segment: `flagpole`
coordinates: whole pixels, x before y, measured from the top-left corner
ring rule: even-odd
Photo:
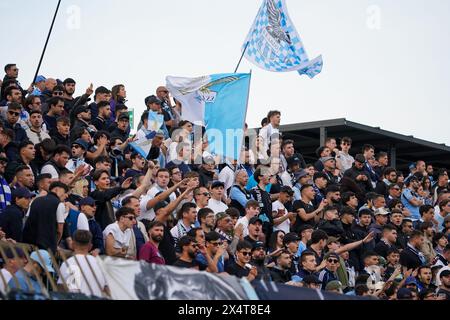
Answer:
[[[34,84],[38,75],[46,50],[49,40],[57,15],[60,6],[61,0],[58,0],[58,2],[53,18],[47,37],[41,56],[39,61],[35,75],[33,79],[32,80],[32,84]]]
[[[234,72],[235,73],[236,73],[239,67],[243,57],[244,56],[246,51],[249,44],[249,42],[248,40],[245,46],[241,56]]]
[[[249,76],[249,82],[247,98],[245,114],[244,119],[243,128],[245,132],[245,126],[248,109],[248,105],[250,93],[251,80],[252,76],[252,69],[250,69]],[[242,147],[245,141],[245,133],[242,137],[241,143],[240,145],[242,150]],[[235,159],[238,160],[239,162],[239,159]]]

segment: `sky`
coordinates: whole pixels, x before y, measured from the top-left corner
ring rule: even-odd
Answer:
[[[310,58],[323,54],[324,65],[322,73],[312,79],[294,72],[274,73],[263,70],[243,59],[238,72],[253,72],[247,117],[249,127],[257,127],[269,110],[276,109],[282,111],[282,124],[341,118],[439,143],[450,145],[450,131],[447,126],[450,113],[450,0],[286,0],[289,14],[301,37]],[[233,72],[241,53],[241,47],[263,0],[163,0],[63,0],[40,72],[43,76],[64,79],[72,76],[77,82],[77,94],[81,95],[92,81],[95,87],[102,85],[109,87],[121,83],[126,86],[129,109],[133,107],[138,118],[144,109],[144,97],[155,93],[156,87],[165,84],[166,75],[192,77],[218,73]],[[0,51],[0,66],[13,62],[20,68],[19,79],[25,88],[32,81],[56,6],[57,0],[0,0],[0,37],[3,45]]]

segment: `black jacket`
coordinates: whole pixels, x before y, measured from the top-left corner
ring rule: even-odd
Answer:
[[[69,147],[70,147],[70,135],[69,135],[66,137],[62,136],[58,131],[55,130],[51,132],[51,138],[55,141],[57,145],[61,145],[59,144],[65,145]]]
[[[275,266],[276,267],[274,267],[270,269],[270,274],[273,282],[284,283],[291,281],[292,277],[292,275],[290,271],[288,270],[282,270]]]
[[[23,223],[24,211],[19,207],[15,204],[7,206],[3,213],[0,213],[0,227],[5,234],[6,234],[6,238],[11,238],[18,242],[22,242],[22,235]]]
[[[12,125],[7,121],[4,121],[4,127],[9,129],[13,130],[15,137],[14,136],[14,141],[19,144],[24,141],[28,140],[28,137],[25,131],[19,123],[14,123],[16,124]]]
[[[371,179],[369,174],[365,171],[364,172],[364,168],[360,170],[353,165],[350,169],[346,170],[344,174],[344,177],[348,177],[353,180],[364,193],[370,192],[373,191],[373,187],[371,183]],[[366,181],[357,181],[356,178],[360,175],[364,175],[368,178],[367,179]]]
[[[103,230],[110,224],[114,223],[115,221],[114,211],[112,206],[111,199],[115,197],[120,194],[124,190],[120,187],[116,187],[103,191],[95,190],[91,193],[91,197],[95,200],[97,208],[95,214],[95,218]]]
[[[4,176],[8,183],[11,183],[14,178],[16,169],[20,166],[24,166],[26,165],[20,157],[17,161],[13,161],[9,162],[5,170],[5,172]],[[33,174],[35,178],[37,177],[39,173],[38,169],[34,163],[30,163],[29,167],[31,167]]]
[[[384,241],[380,240],[376,245],[374,251],[385,258],[387,258],[388,251],[392,248],[394,248],[396,247],[392,245],[392,246],[387,245]]]
[[[339,237],[344,233],[344,228],[343,230],[342,222],[337,219],[332,221],[326,220],[319,221],[318,228],[326,232],[328,236]]]
[[[199,186],[208,188],[208,184],[213,181],[214,173],[215,172],[208,171],[201,167],[198,171],[199,177]]]
[[[25,225],[23,232],[23,241],[26,243],[37,245],[40,249],[50,249],[54,252],[56,252],[57,246],[57,218],[56,214],[58,206],[61,202],[57,195],[50,192],[47,196],[39,197],[33,201],[30,207],[30,213]]]
[[[407,269],[414,269],[420,267],[422,264],[422,262],[417,252],[416,252],[408,246],[400,253],[400,264],[407,267]]]

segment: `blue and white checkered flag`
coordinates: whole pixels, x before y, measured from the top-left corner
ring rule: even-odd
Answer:
[[[300,75],[306,74],[311,78],[321,72],[323,64],[321,55],[312,60],[309,60],[301,40],[287,12],[287,8],[284,0],[264,0],[264,1],[256,17],[253,25],[246,39],[242,48],[247,59],[263,69],[274,72],[298,71]]]

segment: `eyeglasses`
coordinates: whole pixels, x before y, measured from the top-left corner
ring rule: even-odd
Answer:
[[[124,217],[132,221],[137,219],[134,217],[136,216],[126,216]]]
[[[53,92],[53,95],[60,96],[64,95],[63,94],[63,92],[61,91],[57,91]]]
[[[241,251],[240,253],[244,256],[250,256],[251,254],[251,252],[249,251]]]
[[[217,242],[210,242],[210,244],[216,246],[217,247],[222,245],[224,243],[221,241]]]
[[[8,112],[11,116],[15,116],[16,117],[20,116],[20,113],[18,112],[8,111]]]
[[[204,193],[199,194],[202,195],[206,197],[211,197],[211,194],[206,192]]]
[[[77,145],[73,145],[72,148],[76,148],[77,149],[81,148],[81,146]]]
[[[337,264],[339,261],[336,259],[328,259],[327,261],[330,263]]]

